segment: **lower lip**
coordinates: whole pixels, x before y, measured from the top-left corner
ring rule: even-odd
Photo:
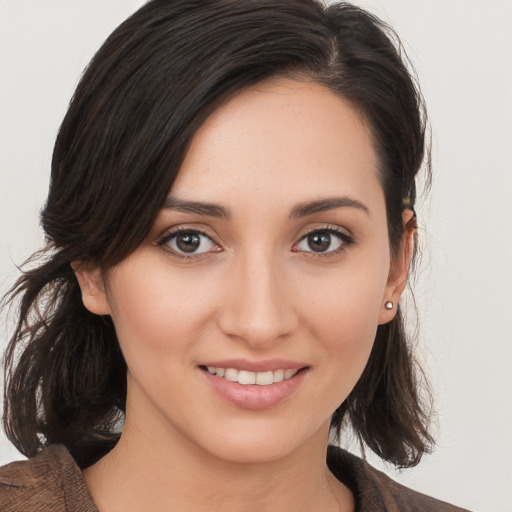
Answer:
[[[205,377],[216,393],[229,402],[241,408],[256,410],[267,409],[275,406],[289,397],[296,391],[302,382],[307,369],[303,369],[290,378],[274,384],[264,386],[258,385],[245,385],[230,381],[224,378],[213,375],[206,371],[201,370]]]

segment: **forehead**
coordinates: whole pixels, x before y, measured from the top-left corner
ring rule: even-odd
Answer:
[[[244,201],[261,199],[282,203],[322,198],[337,193],[363,197],[368,201],[383,199],[377,162],[369,129],[362,117],[349,103],[319,83],[280,79],[262,83],[240,92],[221,106],[208,118],[195,135],[172,190],[172,195],[189,199],[209,201],[227,200],[234,202],[237,197],[242,197]]]

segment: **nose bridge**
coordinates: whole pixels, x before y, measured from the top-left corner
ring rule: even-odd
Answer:
[[[286,273],[270,247],[265,250],[259,249],[246,251],[235,258],[227,285],[230,289],[229,298],[223,309],[220,321],[221,328],[225,334],[242,338],[249,344],[255,347],[265,347],[294,330],[296,322],[291,293],[286,284]]]

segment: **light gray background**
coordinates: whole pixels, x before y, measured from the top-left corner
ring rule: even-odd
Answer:
[[[476,511],[512,512],[512,80],[512,2],[508,0],[359,0],[359,4],[391,23],[398,31],[417,70],[429,108],[434,137],[434,184],[431,197],[420,209],[421,234],[427,245],[416,293],[420,316],[420,350],[436,391],[438,418],[438,446],[434,455],[426,457],[419,466],[400,475],[388,470],[394,477],[419,490]],[[41,245],[42,238],[38,225],[38,213],[46,195],[52,147],[55,135],[81,71],[108,34],[130,13],[144,2],[140,0],[0,0],[0,293],[5,292],[17,275],[16,266]],[[2,436],[0,440],[0,464],[20,457]],[[0,347],[5,341],[7,331],[4,321],[0,326]]]

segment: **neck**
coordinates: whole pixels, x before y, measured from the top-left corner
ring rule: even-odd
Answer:
[[[350,491],[333,477],[326,465],[326,453],[329,425],[324,425],[321,431],[298,449],[278,459],[259,462],[242,462],[222,459],[208,452],[176,431],[169,432],[169,423],[139,421],[143,416],[131,417],[128,409],[122,437],[116,447],[96,464],[84,471],[84,477],[100,512],[127,512],[147,510],[150,503],[152,510],[184,511],[197,510],[219,509],[227,512],[244,510],[245,512],[295,510],[353,511],[353,500]]]

